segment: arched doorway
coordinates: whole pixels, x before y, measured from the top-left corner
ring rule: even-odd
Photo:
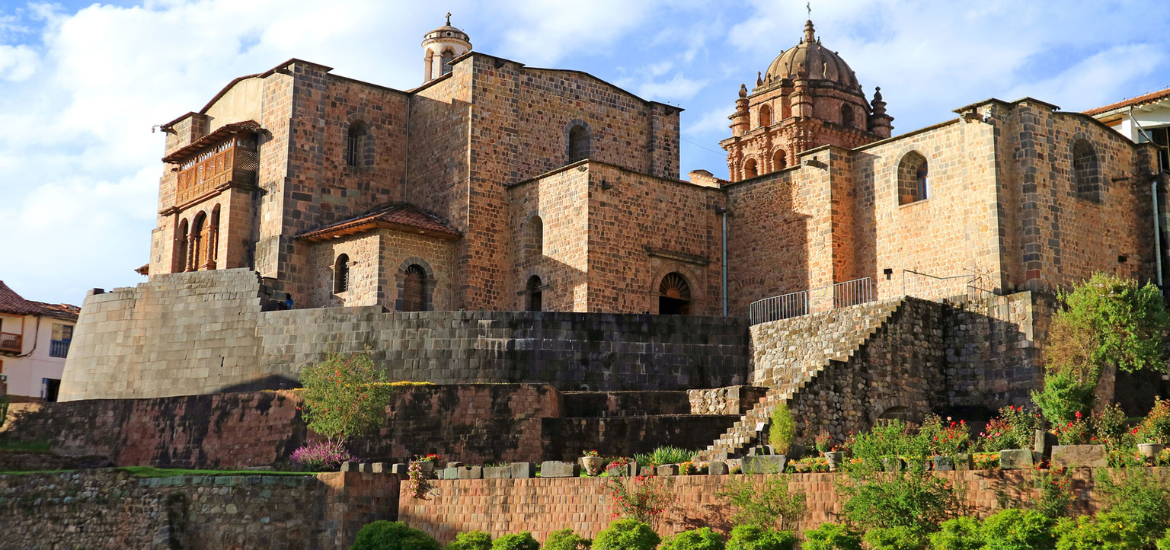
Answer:
[[[414,311],[427,311],[426,272],[422,267],[416,264],[412,264],[406,269],[404,277],[402,290],[403,294],[401,310],[409,312]]]
[[[689,282],[679,273],[673,272],[666,275],[662,280],[659,286],[659,314],[666,315],[689,315],[691,310],[691,302],[692,298]]]

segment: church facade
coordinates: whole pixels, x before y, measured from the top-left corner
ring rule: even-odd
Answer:
[[[231,268],[254,268],[274,287],[293,296],[297,307],[381,306],[390,310],[523,310],[747,316],[750,303],[773,296],[860,280],[876,298],[906,293],[905,276],[964,277],[995,293],[1066,286],[1100,271],[1160,281],[1163,243],[1155,229],[1156,197],[1166,184],[1153,144],[1136,144],[1091,117],[1028,98],[1010,103],[993,99],[959,108],[954,119],[895,137],[880,91],[867,99],[852,69],[817,37],[811,20],[797,46],[780,53],[750,92],[743,86],[729,120],[727,180],[698,170],[679,180],[679,108],[645,99],[578,71],[535,68],[472,50],[469,36],[448,23],[424,37],[424,84],[404,92],[332,74],[328,67],[295,58],[263,73],[237,78],[202,108],[163,126],[168,135],[149,268],[151,278],[178,272]]]

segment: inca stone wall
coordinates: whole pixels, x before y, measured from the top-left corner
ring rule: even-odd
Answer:
[[[303,476],[178,476],[162,478],[139,478],[113,469],[47,474],[0,475],[0,547],[34,549],[83,548],[88,550],[171,549],[347,549],[362,524],[381,519],[393,519],[397,514],[400,481],[397,476],[367,473],[332,473]]]
[[[586,450],[596,450],[608,456],[628,456],[666,445],[698,449],[730,427],[737,417],[722,412],[691,414],[685,392],[631,392],[572,394],[567,398],[549,385],[485,384],[481,385],[416,385],[399,388],[388,406],[381,427],[370,435],[350,440],[347,448],[366,461],[404,462],[417,455],[436,453],[447,459],[475,464],[515,461],[573,460]],[[15,406],[0,436],[0,441],[48,441],[61,459],[100,465],[106,458],[116,466],[148,465],[171,467],[232,469],[285,463],[296,447],[323,439],[306,427],[299,410],[302,402],[298,391],[266,391],[147,399],[106,399]],[[0,454],[0,462],[18,470],[37,469],[23,467],[25,458],[9,460]]]
[[[367,353],[386,370],[389,380],[441,383],[549,383],[560,389],[622,390],[706,388],[744,384],[747,370],[747,336],[744,321],[733,318],[676,316],[508,312],[439,312],[385,313],[381,306],[261,312],[261,302],[270,298],[254,271],[222,270],[169,275],[129,288],[86,297],[62,381],[60,400],[151,397],[294,387],[301,366],[322,360],[326,353]]]

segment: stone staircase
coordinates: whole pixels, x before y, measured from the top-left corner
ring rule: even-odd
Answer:
[[[779,405],[789,401],[826,369],[842,367],[894,314],[904,304],[904,298],[900,297],[806,316],[758,324],[750,328],[753,345],[752,384],[769,388],[765,396],[699,456],[703,459],[738,456],[757,443],[768,426],[771,415]]]

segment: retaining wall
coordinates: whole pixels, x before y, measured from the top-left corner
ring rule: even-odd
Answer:
[[[569,528],[591,539],[613,519],[612,497],[607,485],[617,478],[533,478],[437,481],[427,500],[414,499],[404,486],[400,494],[399,519],[434,536],[442,542],[452,541],[457,533],[477,529],[491,533],[494,537],[507,533],[529,531],[541,542],[553,531]],[[716,496],[731,477],[702,475],[657,478],[667,485],[671,504],[656,527],[659,534],[664,536],[706,525],[725,533],[731,529],[731,512]],[[999,509],[998,495],[1004,495],[1017,506],[1035,496],[1032,479],[1039,471],[965,471],[938,473],[965,488],[958,494],[973,515],[985,516]],[[803,529],[811,529],[833,518],[842,509],[835,483],[837,474],[782,474],[789,480],[788,491],[804,491],[810,515],[800,524]],[[1077,469],[1072,474],[1076,513],[1096,513],[1091,469]],[[1157,469],[1162,476],[1170,475],[1168,469]],[[766,476],[748,476],[761,480]]]
[[[441,384],[484,383],[543,383],[570,390],[679,390],[744,384],[748,365],[746,322],[737,318],[714,317],[527,312],[385,312],[381,307],[329,308],[261,312],[268,291],[253,270],[232,269],[163,275],[137,286],[86,296],[63,377],[59,400],[159,397],[294,387],[300,367],[320,360],[328,353],[369,353],[391,380],[426,381]]]
[[[108,549],[306,549],[346,549],[352,542],[357,530],[368,522],[396,517],[400,482],[397,476],[355,472],[318,474],[314,476],[178,476],[162,478],[139,478],[113,469],[47,474],[0,475],[0,546],[6,548],[49,549],[63,548]]]

